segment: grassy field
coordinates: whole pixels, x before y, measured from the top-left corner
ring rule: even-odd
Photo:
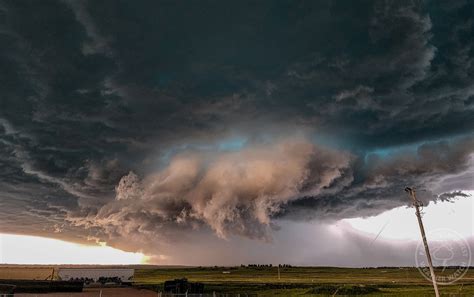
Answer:
[[[315,296],[346,295],[363,294],[367,296],[434,296],[431,283],[424,279],[416,268],[370,268],[366,269],[307,267],[280,268],[280,280],[278,276],[278,271],[276,267],[268,268],[244,268],[240,267],[226,268],[219,267],[213,268],[207,267],[203,268],[174,268],[152,269],[137,269],[135,276],[136,285],[156,286],[156,290],[166,280],[185,277],[194,282],[202,282],[206,284],[206,291],[226,292],[231,293],[258,293],[258,296]],[[474,296],[474,271],[470,270],[461,280],[452,285],[440,286],[440,290],[443,296]],[[445,270],[444,274],[452,273],[452,270]],[[222,273],[226,271],[231,273]]]
[[[423,278],[419,271],[415,268],[365,268],[300,267],[280,268],[280,278],[278,278],[278,267],[257,268],[239,267],[204,267],[200,268],[144,266],[114,266],[125,268],[135,268],[135,287],[144,288],[160,291],[164,282],[171,279],[187,277],[189,281],[205,283],[205,292],[234,293],[257,293],[260,297],[275,296],[329,296],[333,295],[398,296],[435,296],[430,282]],[[46,279],[54,267],[56,279],[59,266],[16,266],[10,267],[0,265],[0,278],[7,279]],[[460,280],[452,285],[440,286],[441,296],[474,296],[474,267]],[[454,272],[448,269],[443,272],[437,271],[438,275],[448,275]],[[105,266],[83,266],[89,268],[93,267],[97,268]]]

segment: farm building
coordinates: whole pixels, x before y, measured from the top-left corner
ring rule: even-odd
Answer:
[[[59,268],[58,275],[61,280],[71,281],[76,280],[83,280],[86,284],[93,283],[120,283],[128,284],[133,281],[134,269],[124,269],[120,268],[116,269],[104,269],[96,268],[98,269],[88,268]]]
[[[49,280],[53,278],[54,272],[54,267],[42,267],[40,266],[36,267],[14,266],[5,266],[1,265],[0,268],[0,279],[21,280]]]

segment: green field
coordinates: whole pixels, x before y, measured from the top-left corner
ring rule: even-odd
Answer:
[[[172,279],[185,277],[194,282],[204,282],[207,292],[248,293],[258,293],[258,296],[315,296],[346,295],[363,294],[367,296],[434,296],[431,283],[424,279],[416,268],[340,268],[302,267],[280,268],[280,280],[278,276],[278,267],[268,268],[226,267],[178,268],[137,269],[135,275],[136,286],[147,286],[159,290],[164,281]],[[443,296],[474,296],[474,269],[471,269],[462,279],[451,285],[440,286],[440,290]],[[449,274],[454,271],[448,269],[443,272],[438,270],[438,274]]]

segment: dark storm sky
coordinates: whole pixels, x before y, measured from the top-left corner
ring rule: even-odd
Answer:
[[[190,233],[270,241],[279,228],[276,221],[328,221],[376,214],[408,203],[403,188],[408,185],[417,187],[424,202],[464,195],[462,191],[473,190],[474,114],[474,2],[468,1],[57,1],[0,1],[0,232],[49,236],[80,242],[99,240],[124,249],[160,253],[160,243],[178,243]]]

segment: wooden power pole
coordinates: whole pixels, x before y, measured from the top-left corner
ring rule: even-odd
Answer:
[[[418,221],[421,234],[424,246],[427,259],[429,266],[431,277],[436,297],[440,297],[439,293],[434,270],[430,253],[429,248],[427,241],[423,224],[420,211],[420,207],[421,203],[417,200],[415,190],[409,187],[406,187],[405,190],[410,196],[412,200],[414,206],[416,210],[416,214]]]

